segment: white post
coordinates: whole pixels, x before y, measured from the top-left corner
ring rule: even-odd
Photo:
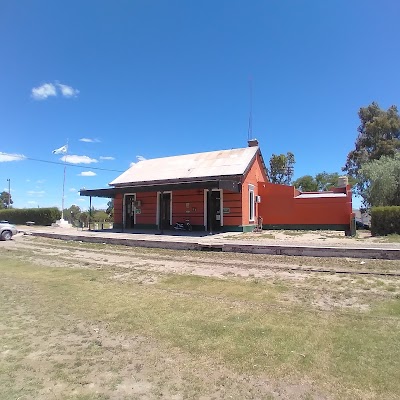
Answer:
[[[10,179],[7,179],[8,183],[8,210],[10,207],[11,198],[10,183]]]
[[[66,165],[64,165],[63,183],[62,194],[62,207],[61,216],[61,220],[64,220],[64,199],[65,187],[66,169]],[[64,163],[66,159],[66,155],[65,158]]]

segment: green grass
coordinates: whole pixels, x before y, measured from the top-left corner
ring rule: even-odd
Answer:
[[[271,234],[272,233],[254,232],[249,232],[245,233],[242,233],[234,235],[228,235],[224,236],[224,239],[243,240],[250,240],[271,239],[276,239],[275,235]]]
[[[295,303],[285,301],[286,295],[296,293],[296,287],[253,279],[223,279],[178,275],[164,275],[154,285],[145,285],[132,281],[116,281],[112,279],[112,271],[105,270],[54,268],[43,267],[4,256],[0,262],[0,289],[3,310],[15,305],[16,295],[21,306],[41,310],[40,314],[47,326],[52,324],[46,319],[55,313],[79,320],[104,322],[114,332],[129,335],[143,335],[154,339],[194,357],[204,357],[240,373],[251,375],[260,374],[270,379],[297,382],[308,379],[322,392],[338,398],[395,398],[400,396],[400,382],[398,375],[400,368],[400,299],[377,302],[370,312],[323,312]],[[16,373],[24,375],[22,354],[7,363],[0,361],[0,384],[17,381]],[[4,347],[29,349],[31,339],[24,336],[25,321],[10,337],[0,337],[0,344]],[[53,379],[72,383],[79,378],[79,370],[70,371],[62,362],[54,366]],[[30,378],[22,393],[14,393],[8,383],[10,397],[37,393],[42,384],[29,374]],[[101,342],[90,341],[85,351],[93,357],[103,351]],[[11,361],[21,365],[11,368]]]
[[[283,231],[283,235],[284,234],[288,236],[300,236],[308,233],[308,231]]]
[[[382,242],[391,243],[400,243],[400,235],[398,234],[391,234],[380,238]]]

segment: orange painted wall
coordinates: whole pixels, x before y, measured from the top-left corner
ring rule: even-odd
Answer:
[[[244,225],[255,224],[257,220],[257,216],[259,215],[259,207],[255,203],[255,221],[249,222],[249,185],[254,185],[254,196],[259,195],[259,182],[265,183],[268,179],[263,169],[262,164],[261,158],[259,154],[257,154],[256,158],[246,176],[245,177],[242,187],[241,199],[242,205],[242,220],[240,225]]]
[[[122,224],[123,222],[123,216],[122,212],[123,208],[123,195],[118,193],[114,199],[114,223],[123,225]]]
[[[223,222],[224,226],[240,226],[242,223],[242,212],[241,208],[242,200],[242,193],[237,193],[225,191],[223,193],[223,208],[229,208],[229,213],[223,213]]]
[[[188,220],[193,225],[200,226],[204,226],[204,189],[186,190],[172,192],[172,224]],[[141,202],[140,208],[141,213],[136,215],[136,224],[153,225],[157,224],[156,218],[157,214],[157,192],[145,192],[143,193],[136,193],[136,200]],[[238,226],[242,224],[242,212],[241,208],[242,200],[242,194],[227,191],[223,191],[223,208],[229,208],[229,212],[223,215],[223,220],[224,226]],[[115,223],[123,224],[123,196],[118,194],[114,200],[115,207],[114,216]]]
[[[350,185],[343,189],[336,189],[333,191],[338,192],[341,190],[346,193],[346,197],[326,198],[296,198],[295,196],[300,193],[293,186],[289,186],[266,183],[260,183],[258,189],[261,196],[261,202],[259,205],[259,215],[263,217],[263,225],[284,225],[331,224],[349,224],[352,212],[352,197]]]
[[[157,199],[157,192],[141,192],[136,194],[136,201],[141,201],[141,206],[139,207],[141,212],[140,214],[136,214],[136,224],[147,224],[156,225]]]
[[[183,222],[188,219],[191,225],[197,225],[204,226],[204,191],[200,189],[199,190],[193,189],[195,190],[190,190],[174,191],[172,194],[172,222],[173,226],[176,222]]]

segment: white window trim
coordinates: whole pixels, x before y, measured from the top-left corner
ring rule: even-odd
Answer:
[[[248,193],[249,199],[248,197],[249,207],[249,222],[255,222],[255,202],[254,185],[250,184],[248,186]],[[251,204],[251,196],[253,200],[252,203],[254,204]],[[252,193],[252,196],[249,194]]]
[[[136,201],[136,193],[125,193],[123,199],[123,227],[126,228],[126,197],[128,196],[132,196],[134,197],[134,201]],[[136,213],[134,213],[134,225],[136,225]]]

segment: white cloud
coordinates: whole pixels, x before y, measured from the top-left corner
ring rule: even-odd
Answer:
[[[146,158],[140,155],[137,155],[136,158],[137,161],[135,162],[131,162],[129,165],[129,167],[131,167],[137,163],[138,162],[147,160],[146,159]]]
[[[95,159],[93,159],[87,156],[71,155],[67,155],[62,157],[61,157],[60,161],[61,160],[68,163],[73,164],[87,164],[96,163],[99,161]]]
[[[96,176],[96,173],[91,171],[84,171],[79,174],[77,175],[80,176]]]
[[[77,189],[74,188],[70,188],[69,191],[72,192],[77,192]]]
[[[35,100],[43,100],[48,98],[49,97],[53,96],[57,96],[57,94],[56,87],[51,83],[46,83],[42,85],[37,87],[32,88],[31,95]]]
[[[37,180],[36,182],[37,184],[41,184],[45,183],[45,180]]]
[[[27,204],[32,205],[34,205],[39,204],[35,201],[28,201]]]
[[[19,161],[24,160],[26,157],[24,155],[20,154],[15,154],[0,152],[0,162],[4,162]]]
[[[27,191],[27,193],[29,196],[33,196],[42,197],[45,193],[45,191],[39,191],[29,190],[31,191]]]
[[[80,202],[86,202],[87,200],[87,198],[86,198],[80,197],[82,198],[78,198],[77,201]]]
[[[79,140],[79,141],[89,143],[98,143],[101,141],[97,139],[86,138],[82,138],[80,139]]]
[[[63,84],[57,82],[56,84],[60,90],[63,97],[69,98],[73,97],[77,97],[78,93],[79,95],[79,90],[73,88],[73,87]]]
[[[111,156],[100,156],[99,158],[102,160],[115,160],[115,158]]]
[[[79,90],[73,88],[73,87],[57,82],[53,83],[45,83],[40,86],[32,88],[31,93],[31,97],[37,100],[44,100],[50,97],[57,97],[59,93],[63,97],[68,98],[75,97],[79,94]]]

